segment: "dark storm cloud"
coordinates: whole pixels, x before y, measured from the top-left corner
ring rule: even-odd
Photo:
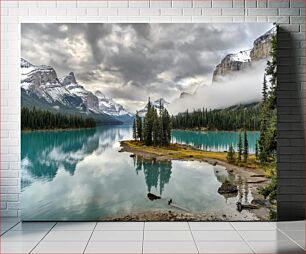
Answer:
[[[86,88],[94,90],[98,89],[107,94],[122,101],[129,99],[147,100],[140,97],[144,94],[165,97],[171,100],[175,95],[175,90],[178,94],[183,90],[189,90],[197,83],[201,84],[209,80],[214,68],[226,54],[250,48],[255,39],[269,29],[272,25],[244,24],[22,24],[21,34],[22,38],[22,56],[37,65],[44,64],[53,66],[60,77],[71,71],[75,72],[79,82],[85,84]]]

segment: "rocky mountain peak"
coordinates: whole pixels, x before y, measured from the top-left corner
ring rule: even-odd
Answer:
[[[34,65],[30,63],[30,62],[23,58],[21,58],[21,68],[27,68],[34,67]]]
[[[256,61],[269,58],[270,53],[272,45],[271,42],[273,37],[276,33],[276,27],[274,27],[268,31],[264,34],[258,37],[253,43],[253,48],[239,52],[234,54],[230,54],[226,55],[216,67],[213,74],[213,82],[217,81],[221,77],[225,76],[234,72],[242,70],[251,66],[253,61]]]
[[[105,98],[106,97],[101,91],[97,90],[96,92],[95,90],[95,95],[99,98]]]
[[[244,50],[246,51],[241,51],[235,54],[229,54],[225,56],[222,60],[220,64],[217,65],[214,71],[213,76],[213,81],[217,81],[220,76],[225,76],[235,71],[238,71],[246,68],[250,66],[251,62],[251,59],[250,54],[251,50]]]
[[[59,82],[57,75],[55,71],[52,67],[44,65],[36,66],[32,64],[28,61],[23,58],[21,58],[21,75],[22,75],[21,79],[21,83],[34,85],[34,86],[38,87],[43,86],[47,84],[55,83],[58,84]]]
[[[250,53],[251,60],[254,61],[260,60],[263,59],[268,58],[271,50],[272,44],[272,39],[275,34],[276,36],[276,27],[274,27],[268,31],[264,34],[256,39],[253,44],[253,47]]]
[[[77,84],[77,82],[75,76],[73,72],[71,72],[66,76],[61,80],[61,81],[63,85],[76,84]]]

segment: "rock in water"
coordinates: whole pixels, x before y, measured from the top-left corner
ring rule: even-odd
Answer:
[[[221,194],[233,193],[237,193],[238,191],[238,190],[237,186],[232,184],[228,181],[226,180],[218,189],[218,193]]]
[[[259,207],[257,205],[251,204],[246,203],[248,204],[242,204],[241,202],[237,202],[236,205],[237,205],[237,209],[240,213],[243,209],[258,209]]]
[[[161,199],[161,197],[151,193],[148,193],[147,196],[151,201],[158,199]]]

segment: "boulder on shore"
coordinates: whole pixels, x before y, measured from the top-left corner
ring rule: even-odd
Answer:
[[[238,190],[237,186],[232,184],[228,181],[226,179],[226,181],[222,183],[222,184],[218,189],[218,193],[221,194],[233,193],[237,193],[238,191]]]

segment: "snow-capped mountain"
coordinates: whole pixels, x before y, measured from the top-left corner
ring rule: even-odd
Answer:
[[[120,105],[116,103],[116,108],[119,112],[112,111],[108,111],[103,107],[100,108],[100,99],[94,94],[86,89],[78,83],[73,72],[71,72],[66,76],[60,79],[57,76],[56,72],[52,67],[43,65],[39,66],[35,66],[25,59],[21,58],[21,81],[22,101],[22,105],[31,107],[34,106],[54,111],[59,111],[63,113],[75,114],[92,117],[96,119],[97,123],[109,123],[119,124],[131,120],[124,117],[120,117],[123,119],[119,119],[120,111],[123,115],[124,108]],[[128,115],[131,119],[134,115]]]
[[[134,118],[134,115],[125,110],[123,106],[115,102],[112,98],[108,97],[98,90],[98,91],[95,92],[95,95],[98,99],[98,103],[100,110],[101,110],[105,113],[115,118],[124,122],[132,122]]]
[[[72,94],[82,99],[83,103],[83,104],[87,106],[87,108],[96,113],[104,113],[99,107],[99,105],[98,98],[91,92],[85,89],[83,86],[79,85],[75,78],[74,72],[70,72],[68,75],[60,79],[61,84]]]
[[[48,66],[35,66],[29,62],[24,59],[21,59],[21,87],[24,92],[29,96],[36,97],[49,104],[56,108],[60,106],[69,107],[78,107],[82,104],[82,100],[68,91],[60,82],[55,71],[52,67]]]
[[[252,62],[269,58],[272,45],[271,41],[273,37],[276,33],[276,27],[274,27],[268,31],[264,34],[256,39],[253,43],[253,48],[239,52],[234,54],[230,54],[226,55],[216,67],[213,74],[213,82],[217,81],[221,77],[223,77],[234,72],[242,70],[247,68],[251,66]]]
[[[261,36],[256,39],[253,43],[253,47],[250,53],[251,60],[254,61],[259,60],[264,58],[268,58],[266,57],[269,56],[271,49],[271,44],[273,36],[275,36],[277,32],[277,28],[275,25],[274,27]]]
[[[161,98],[152,102],[151,101],[151,105],[157,110],[158,113],[161,108],[168,108],[168,107],[170,103],[165,100],[164,98]],[[144,117],[148,110],[148,104],[146,104],[146,106],[142,109],[138,111],[138,115],[141,117]]]

